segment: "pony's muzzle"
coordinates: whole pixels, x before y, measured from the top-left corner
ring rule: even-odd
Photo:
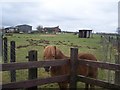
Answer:
[[[50,66],[46,67],[44,67],[45,71],[48,72],[50,71]]]

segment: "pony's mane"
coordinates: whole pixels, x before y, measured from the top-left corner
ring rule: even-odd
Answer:
[[[59,50],[61,49],[56,48],[56,55],[61,57],[62,58],[63,58],[68,57],[64,55],[62,51]]]
[[[52,52],[51,53],[55,52],[54,55],[55,53],[55,58],[58,59],[66,58],[68,57],[64,55],[62,51],[55,46],[49,45],[51,46],[46,46],[44,50],[44,53],[48,53]]]

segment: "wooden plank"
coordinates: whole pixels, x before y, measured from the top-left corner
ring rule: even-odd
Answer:
[[[78,60],[79,62],[77,63],[82,64],[84,64],[82,65],[86,64],[90,66],[101,68],[111,70],[120,71],[120,64],[115,64],[104,62],[97,61],[85,60],[80,59]]]
[[[76,90],[77,84],[77,77],[76,79],[77,73],[76,72],[77,68],[78,54],[78,49],[76,48],[71,48],[70,62],[71,67],[70,72],[70,87],[69,85],[70,89],[71,90]]]
[[[120,85],[113,84],[105,81],[95,79],[87,77],[80,75],[78,75],[77,78],[78,81],[91,84],[102,87],[107,89],[111,89],[120,90]]]
[[[34,79],[38,78],[37,77],[37,68],[30,68],[32,69],[28,69],[28,78],[29,80]],[[29,51],[28,55],[29,54],[28,58],[29,60],[30,61],[37,61],[37,51],[33,50]],[[37,90],[37,86],[35,86],[33,87],[27,88],[27,90]]]
[[[0,67],[2,67],[2,71],[16,70],[23,69],[35,68],[39,68],[47,66],[58,66],[69,63],[69,59],[63,60],[65,59],[62,59],[58,60],[53,60],[39,61],[33,61],[27,62],[15,63],[17,62],[13,63],[0,64]]]
[[[11,41],[10,44],[10,61],[11,63],[16,62],[16,58],[15,47],[15,41]],[[16,80],[16,71],[15,70],[11,70],[10,73],[11,78],[11,82],[17,81]]]
[[[52,60],[48,61],[50,60],[46,61],[48,60],[44,61],[39,61],[27,62],[15,63],[17,62],[13,63],[10,63],[0,64],[0,67],[2,67],[2,71],[17,70],[22,69],[37,68],[48,66],[59,66],[64,64],[69,63],[69,59],[63,60],[65,59],[61,59],[59,60]],[[77,63],[82,64],[89,64],[91,66],[102,68],[112,70],[117,70],[115,71],[120,70],[120,64],[117,64],[107,63],[96,61],[98,62],[94,61],[84,60],[79,60],[79,62]]]
[[[37,79],[28,80],[19,82],[14,82],[6,84],[3,84],[2,87],[3,89],[7,89],[14,88],[15,89],[28,88],[32,86],[33,87],[34,86],[47,84],[51,83],[62,82],[69,80],[69,75],[62,75],[60,76],[50,77],[42,79],[41,78]]]

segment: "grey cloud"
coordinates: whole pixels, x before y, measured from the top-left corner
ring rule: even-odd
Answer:
[[[83,7],[79,6],[79,4],[72,6],[70,5],[64,4],[64,6],[61,5],[61,7],[52,7],[52,9],[47,6],[44,6],[43,2],[10,2],[2,3],[2,25],[5,26],[13,26],[19,24],[31,24],[35,25],[37,24],[50,25],[62,25],[59,27],[62,27],[62,30],[76,30],[82,27],[91,28],[96,29],[94,30],[99,31],[103,29],[105,30],[116,31],[114,30],[118,27],[114,26],[111,25],[113,24],[117,24],[114,22],[117,22],[117,2],[113,2],[107,3],[102,2],[98,3],[99,2],[94,3],[90,3],[90,6],[88,7],[83,5]],[[83,2],[78,1],[78,3],[82,3]],[[77,3],[76,1],[74,4]],[[73,3],[71,2],[70,2],[71,4]],[[80,4],[81,5],[83,4]]]
[[[35,18],[33,18],[37,16],[34,14],[38,12],[35,11],[35,8],[34,7],[38,4],[34,3],[28,2],[30,3],[26,2],[28,3],[23,2],[25,3],[20,2],[22,3],[16,3],[12,2],[14,3],[7,3],[3,4],[6,5],[2,7],[2,24],[5,26],[9,26],[21,23],[21,24],[24,23],[30,23],[35,21]]]

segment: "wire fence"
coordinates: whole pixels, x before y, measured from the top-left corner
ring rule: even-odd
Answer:
[[[110,35],[112,34],[104,34],[102,35],[101,36],[101,41],[102,51],[103,57],[102,58],[104,62],[106,62],[120,64],[120,35],[114,34]],[[105,71],[107,78],[105,79],[109,82],[116,82],[116,79],[115,78],[120,76],[120,72],[114,72],[110,70],[109,69],[106,73]]]

